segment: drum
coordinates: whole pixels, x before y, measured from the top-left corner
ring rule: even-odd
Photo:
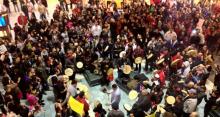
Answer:
[[[160,59],[155,63],[158,65],[162,64],[163,63],[165,59],[163,58],[161,59]]]
[[[142,62],[142,58],[141,57],[137,57],[136,59],[135,57],[135,62],[136,64],[140,64]]]
[[[168,96],[166,99],[166,101],[168,104],[173,105],[175,102],[175,97],[171,96]]]
[[[92,72],[94,72],[94,74],[98,75],[99,73],[99,69],[96,69]]]
[[[126,55],[126,51],[121,51],[119,55],[120,59],[121,58],[125,55]]]
[[[124,65],[123,72],[125,74],[130,74],[132,70],[131,66],[129,65]]]
[[[176,66],[180,61],[182,59],[177,59],[173,61],[172,60],[171,67],[172,67]]]
[[[103,60],[103,58],[98,58],[98,61],[100,64]]]
[[[69,68],[68,68],[66,69],[65,69],[64,73],[66,74],[64,75],[71,76],[73,75],[73,69]]]
[[[136,90],[132,90],[130,91],[128,96],[130,100],[133,100],[137,98],[138,96],[138,92]]]
[[[132,107],[128,104],[125,104],[123,105],[125,110],[127,111],[131,111]]]
[[[108,49],[109,47],[110,46],[106,46],[104,50],[105,53]]]
[[[76,67],[79,69],[83,68],[83,63],[80,61],[76,63]]]
[[[151,54],[150,54],[146,56],[148,61],[150,59],[154,56],[153,55],[152,52]]]

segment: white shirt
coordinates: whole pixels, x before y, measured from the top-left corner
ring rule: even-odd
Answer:
[[[121,93],[119,88],[116,89],[116,90],[111,93],[111,103],[119,103],[121,98]]]
[[[102,31],[102,27],[99,25],[93,25],[91,29],[91,31],[94,37],[95,36],[100,36]]]
[[[174,31],[170,32],[172,31],[167,31],[164,36],[164,38],[166,41],[170,41],[173,37],[177,37],[177,35]]]
[[[197,107],[197,98],[191,98],[187,99],[184,103],[183,110],[185,113],[191,113],[195,111]]]

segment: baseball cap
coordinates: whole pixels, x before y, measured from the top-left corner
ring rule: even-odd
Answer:
[[[198,92],[194,89],[190,89],[189,91],[188,89],[188,93],[196,94]]]

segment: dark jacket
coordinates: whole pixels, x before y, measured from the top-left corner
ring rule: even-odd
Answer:
[[[107,117],[124,117],[124,113],[120,110],[112,110],[108,113]]]

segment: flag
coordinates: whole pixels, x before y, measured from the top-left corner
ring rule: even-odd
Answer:
[[[84,111],[84,105],[75,99],[71,96],[69,99],[68,103],[71,109],[77,113],[81,116],[83,115]]]

